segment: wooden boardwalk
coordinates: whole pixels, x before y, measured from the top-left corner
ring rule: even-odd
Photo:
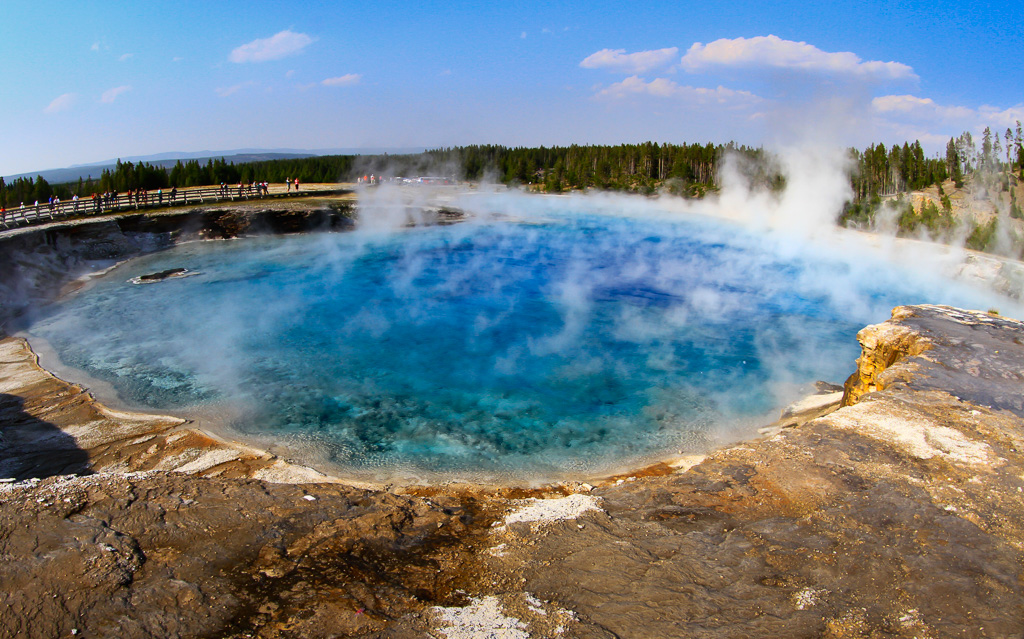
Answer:
[[[230,201],[235,202],[268,200],[333,195],[345,195],[354,191],[349,184],[321,184],[301,185],[301,189],[288,188],[283,184],[268,185],[267,193],[263,193],[253,186],[237,185],[178,188],[173,195],[170,189],[149,191],[145,196],[129,198],[127,193],[121,193],[106,197],[99,195],[52,204],[42,203],[21,206],[0,212],[0,229],[9,229],[67,219],[80,218],[120,212],[128,212],[187,206]]]

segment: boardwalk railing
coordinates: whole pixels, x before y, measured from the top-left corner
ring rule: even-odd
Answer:
[[[0,212],[0,224],[3,230],[64,219],[136,210],[143,210],[226,201],[236,201],[347,193],[349,189],[340,187],[334,190],[296,191],[265,193],[256,185],[229,185],[182,189],[177,191],[161,190],[137,193],[119,193],[91,196],[75,200],[24,205]]]

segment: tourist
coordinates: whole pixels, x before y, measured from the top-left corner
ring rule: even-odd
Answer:
[[[176,198],[177,192],[176,186],[172,186],[172,188],[170,194],[170,201],[172,204],[174,203]]]
[[[286,177],[286,181],[287,191],[290,192],[291,188],[291,181],[290,177]]]
[[[299,189],[299,180],[300,179],[296,178],[294,180],[294,186],[297,193]]]

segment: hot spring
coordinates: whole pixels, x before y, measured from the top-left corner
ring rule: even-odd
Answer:
[[[124,263],[78,293],[45,309],[27,332],[48,342],[63,364],[109,384],[121,406],[216,417],[230,433],[324,470],[383,480],[393,477],[503,481],[591,476],[682,453],[697,453],[775,419],[780,408],[818,379],[841,383],[852,371],[859,349],[854,336],[864,325],[885,320],[894,305],[931,302],[987,308],[990,296],[885,263],[846,259],[828,246],[800,245],[717,221],[685,216],[623,216],[551,203],[539,214],[472,220],[456,225],[191,243]],[[187,268],[192,276],[137,286],[131,278],[172,268]]]

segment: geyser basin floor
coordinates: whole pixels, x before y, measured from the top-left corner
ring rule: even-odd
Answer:
[[[977,306],[985,302],[965,291],[882,267],[857,267],[823,255],[797,254],[766,239],[708,223],[621,218],[573,213],[553,214],[533,223],[476,223],[393,232],[308,235],[186,245],[127,263],[83,292],[45,311],[28,331],[49,341],[65,363],[111,384],[124,402],[139,408],[201,412],[227,404],[233,431],[313,465],[382,479],[394,476],[499,481],[586,476],[684,451],[698,453],[716,444],[726,426],[761,423],[796,394],[796,386],[817,379],[840,381],[851,371],[858,351],[853,336],[864,324],[882,320],[897,303],[938,302]],[[132,277],[182,266],[197,276],[142,286],[128,283]]]

